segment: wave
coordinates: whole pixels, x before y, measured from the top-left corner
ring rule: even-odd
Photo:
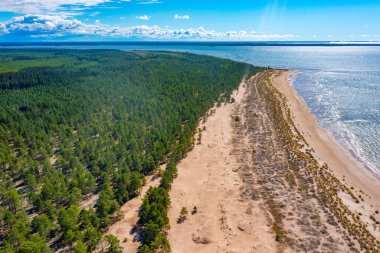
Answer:
[[[320,70],[316,71],[304,71],[303,74],[298,76],[294,85],[300,95],[302,95],[312,112],[315,116],[320,126],[327,130],[334,139],[344,148],[358,161],[375,174],[380,177],[380,161],[379,156],[376,150],[380,146],[376,137],[379,134],[376,132],[377,124],[377,120],[376,111],[373,106],[369,107],[367,102],[363,102],[357,103],[356,99],[349,90],[347,91],[341,87],[351,85],[350,81],[342,76],[337,77],[335,73],[329,70],[323,71]],[[360,79],[360,85],[368,85],[368,80],[364,79]]]
[[[371,158],[368,154],[368,150],[362,146],[362,142],[359,136],[346,125],[347,121],[337,121],[326,124],[326,121],[321,121],[321,126],[326,129],[339,144],[348,151],[349,151],[354,158],[362,164],[368,169],[380,178],[380,169],[374,160],[373,162]],[[356,121],[357,122],[362,122],[362,120],[352,120],[352,122]]]
[[[371,122],[371,121],[363,119],[355,119],[353,120],[344,120],[345,123],[367,123]]]

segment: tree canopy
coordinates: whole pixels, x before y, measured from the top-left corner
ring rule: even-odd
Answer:
[[[78,252],[91,251],[102,238],[101,231],[113,222],[116,212],[123,203],[138,195],[144,176],[152,172],[164,161],[172,161],[158,189],[149,191],[149,200],[145,201],[141,219],[145,223],[154,220],[145,231],[147,241],[151,245],[162,243],[164,239],[156,236],[158,230],[169,222],[162,213],[166,211],[168,203],[167,192],[177,172],[175,164],[191,146],[198,121],[215,102],[229,101],[231,93],[245,75],[250,75],[260,70],[250,65],[217,58],[186,53],[103,50],[73,50],[59,49],[13,50],[0,50],[0,252],[48,252],[67,246]],[[95,195],[97,200],[92,207],[83,208],[83,202]]]

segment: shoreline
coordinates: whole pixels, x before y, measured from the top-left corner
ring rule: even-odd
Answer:
[[[285,82],[280,79],[284,79],[284,76],[276,77],[274,79],[275,86],[287,99],[288,106],[292,114],[292,118],[297,127],[301,132],[308,143],[312,146],[316,146],[319,148],[314,148],[314,154],[318,161],[322,161],[328,164],[331,169],[340,176],[339,179],[342,179],[343,175],[345,175],[345,181],[349,181],[358,188],[368,191],[377,198],[378,207],[380,208],[380,177],[355,158],[353,154],[341,145],[328,130],[323,128],[319,125],[315,116],[311,111],[302,97],[294,88],[291,83],[297,77],[294,70],[286,70],[286,75]],[[293,80],[289,80],[289,74],[293,74]]]
[[[235,102],[213,107],[200,123],[196,138],[198,142],[194,147],[178,165],[179,177],[175,179],[170,192],[171,204],[168,214],[170,225],[168,237],[173,252],[286,252],[317,250],[324,252],[344,252],[369,248],[378,250],[380,237],[379,215],[380,205],[380,181],[333,139],[325,129],[321,128],[303,99],[288,82],[288,74],[295,72],[287,70],[269,70],[260,73],[248,80],[243,81],[233,95]],[[194,214],[189,213],[184,222],[177,223],[181,209],[192,210],[195,205],[198,211]]]
[[[371,169],[371,166],[367,164],[364,158],[363,158],[348,147],[346,147],[336,138],[332,132],[325,128],[320,125],[316,116],[314,115],[304,99],[303,98],[297,91],[294,87],[293,83],[296,81],[298,74],[296,70],[285,70],[289,72],[288,73],[287,80],[290,87],[293,91],[294,95],[298,100],[302,100],[306,108],[313,117],[316,125],[318,125],[316,127],[322,129],[320,130],[325,132],[325,133],[331,141],[331,142],[335,142],[340,148],[344,150],[346,154],[345,155],[350,157],[350,159],[354,160],[354,162],[358,163],[357,166],[359,167],[363,167],[372,174],[380,181],[380,174],[376,173],[372,167]]]
[[[379,213],[380,207],[380,177],[355,158],[351,152],[343,147],[333,136],[328,130],[323,128],[319,125],[315,116],[312,112],[303,98],[292,85],[292,83],[296,77],[294,70],[286,70],[281,74],[273,79],[273,84],[286,98],[287,105],[290,110],[295,125],[313,150],[313,155],[320,164],[326,163],[333,174],[340,182],[349,188],[358,195],[364,194],[366,199],[359,204],[353,199],[346,196],[339,196],[348,209],[360,215],[364,223],[368,225],[368,230],[380,241],[380,233],[378,229],[375,229],[371,226],[372,220],[371,216],[378,220],[380,219]],[[288,78],[290,73],[293,78]]]

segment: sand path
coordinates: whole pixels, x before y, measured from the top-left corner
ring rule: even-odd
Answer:
[[[126,253],[137,252],[138,247],[140,246],[140,242],[135,240],[134,239],[137,234],[132,231],[137,222],[139,217],[138,215],[139,209],[142,204],[143,199],[150,187],[157,187],[160,182],[160,178],[156,178],[155,176],[146,176],[146,184],[141,188],[140,196],[136,197],[129,201],[120,208],[120,212],[124,215],[121,219],[109,227],[105,234],[111,234],[115,236],[120,240],[120,244],[123,248],[123,252]]]

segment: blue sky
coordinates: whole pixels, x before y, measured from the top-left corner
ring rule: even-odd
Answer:
[[[0,41],[35,41],[58,40],[228,40],[261,41],[266,40],[279,41],[283,40],[290,41],[296,40],[305,41],[315,40],[320,41],[330,40],[339,41],[380,41],[380,1],[358,0],[323,0],[317,1],[303,0],[185,0],[9,0],[1,0],[0,7]]]

